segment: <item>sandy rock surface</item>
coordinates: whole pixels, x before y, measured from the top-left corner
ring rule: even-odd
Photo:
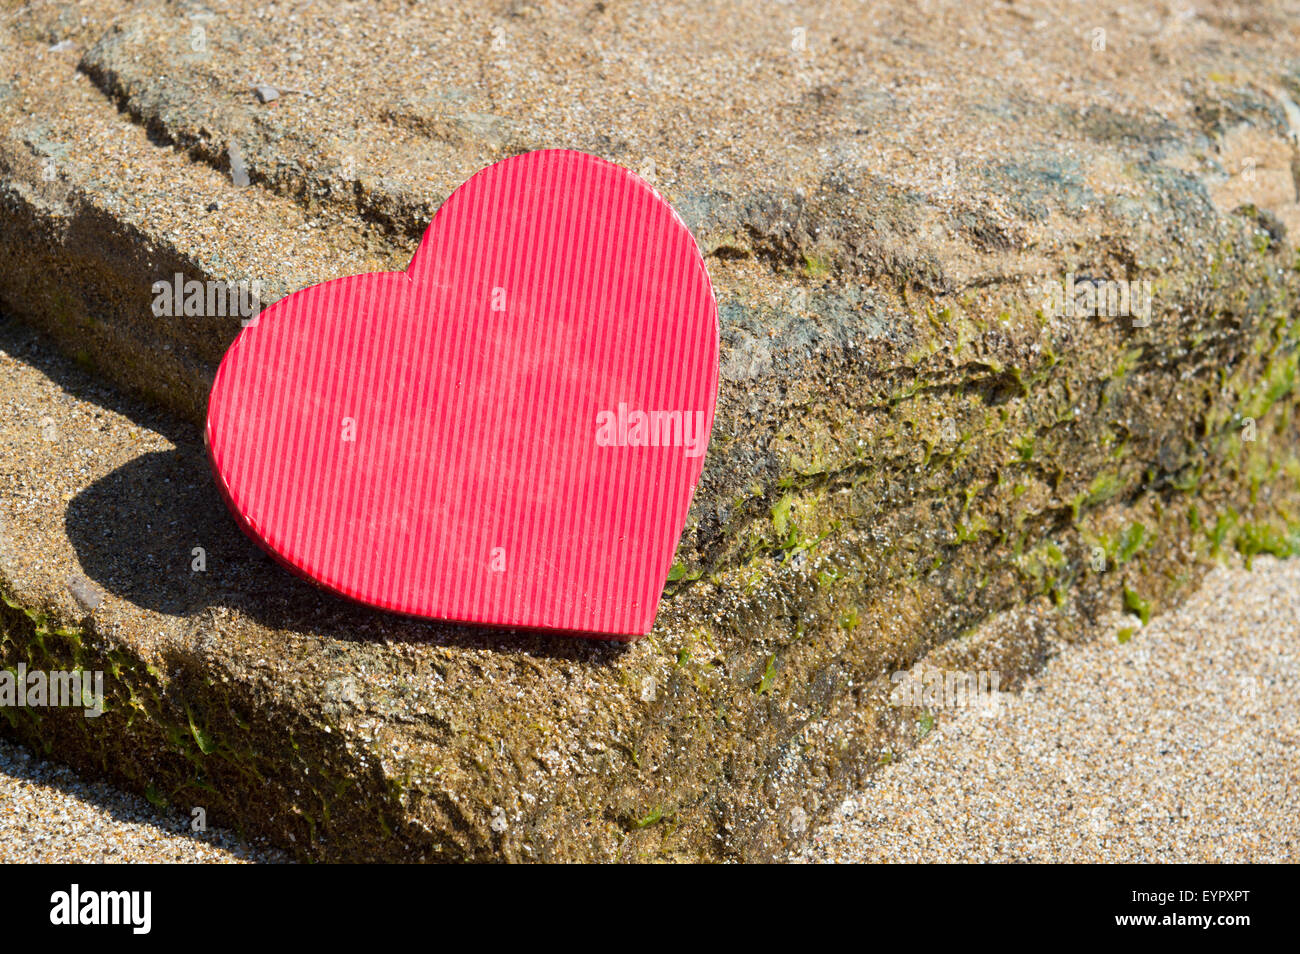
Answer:
[[[1049,646],[1086,638],[1117,611],[1144,618],[1178,604],[1220,555],[1288,554],[1300,547],[1295,135],[1300,128],[1300,14],[1295,3],[1168,5],[972,2],[777,4],[370,4],[44,1],[0,7],[0,660],[106,671],[111,711],[91,726],[64,713],[23,713],[0,730],[178,811],[204,800],[213,825],[261,834],[301,858],[500,859],[782,859],[891,753],[915,743],[917,714],[887,705],[890,673],[920,664],[1000,670],[1011,687],[1039,669]],[[405,267],[433,210],[466,176],[499,157],[555,145],[587,150],[640,171],[671,201],[698,238],[719,297],[722,389],[706,466],[652,636],[630,647],[398,619],[349,606],[285,575],[236,531],[210,481],[199,431],[211,375],[243,316],[157,313],[155,281],[260,282],[265,301],[337,275]],[[1101,315],[1058,312],[1045,292],[1076,277],[1091,289],[1147,288],[1146,308]]]
[[[798,858],[812,862],[1295,863],[1300,856],[1300,762],[1296,757],[1300,663],[1300,563],[1259,560],[1252,570],[1220,568],[1205,578],[1204,588],[1176,610],[1133,632],[1130,621],[1117,621],[1105,638],[1060,652],[1019,694],[1005,695],[991,714],[972,708],[953,713],[901,762],[889,766],[842,804]]]

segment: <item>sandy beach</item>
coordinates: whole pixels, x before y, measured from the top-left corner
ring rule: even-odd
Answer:
[[[814,862],[1296,862],[1300,857],[1300,761],[1297,757],[1300,671],[1300,562],[1259,559],[1252,568],[1217,568],[1187,603],[1139,628],[1121,644],[1118,636],[1135,621],[1122,617],[1107,638],[1064,650],[1020,694],[1004,695],[991,713],[968,707],[944,722],[904,758],[876,773],[863,790],[847,800],[797,860]]]
[[[191,831],[192,819],[159,813],[144,798],[124,793],[105,784],[84,781],[66,767],[51,763],[6,740],[0,740],[0,864],[21,863],[235,863],[284,861],[274,849],[250,847],[225,830],[211,829],[200,834]]]

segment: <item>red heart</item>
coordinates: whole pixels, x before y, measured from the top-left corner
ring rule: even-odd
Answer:
[[[630,171],[583,153],[556,150],[528,153],[487,167],[457,189],[435,215],[407,271],[347,277],[307,288],[276,302],[234,340],[216,375],[209,402],[206,436],[216,479],[243,530],[288,568],[337,593],[370,605],[416,616],[488,624],[628,636],[649,632],[700,471],[712,424],[718,379],[718,314],[707,272],[693,237],[665,200]]]

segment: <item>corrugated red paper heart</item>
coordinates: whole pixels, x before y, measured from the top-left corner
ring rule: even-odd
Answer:
[[[456,190],[434,217],[407,271],[352,276],[304,289],[275,303],[237,337],[218,369],[208,407],[207,438],[216,478],[243,529],[287,567],[334,592],[383,609],[429,618],[626,637],[648,633],[701,470],[713,419],[718,377],[718,315],[708,275],[694,239],[666,201],[628,170],[582,153],[555,150],[524,154],[486,168]]]

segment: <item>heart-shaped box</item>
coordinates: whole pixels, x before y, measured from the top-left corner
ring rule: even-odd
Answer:
[[[309,287],[276,302],[238,335],[216,373],[209,401],[206,438],[217,483],[244,531],[285,566],[326,589],[372,606],[420,617],[628,638],[649,632],[701,470],[717,399],[719,337],[716,305],[705,265],[691,234],[666,201],[634,174],[605,160],[574,151],[548,150],[515,156],[484,169],[458,188],[435,214],[407,271],[352,276]]]

